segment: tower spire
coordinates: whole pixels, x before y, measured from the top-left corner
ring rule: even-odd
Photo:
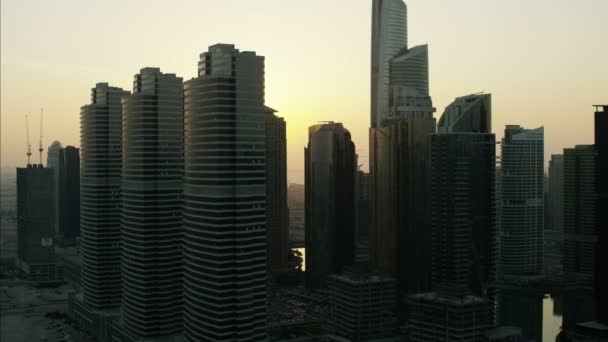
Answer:
[[[28,159],[27,164],[30,165],[31,163],[31,155],[32,155],[31,151],[31,147],[29,131],[29,121],[27,113],[25,116],[26,122],[26,131],[27,149],[27,153],[26,151],[27,159]]]

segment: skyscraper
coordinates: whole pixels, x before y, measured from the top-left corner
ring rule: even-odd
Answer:
[[[547,193],[547,198],[545,210],[544,249],[544,266],[546,274],[560,274],[563,270],[563,257],[564,219],[564,158],[563,154],[553,154],[549,162],[548,172]]]
[[[340,123],[331,123],[309,126],[309,138],[308,145],[305,149],[305,206],[306,284],[308,288],[313,289],[326,285],[326,279],[330,274],[340,272],[344,266],[352,264],[354,260],[355,220],[355,212],[354,203],[356,161],[355,146],[351,139],[350,132]]]
[[[53,170],[53,176],[54,200],[53,207],[54,205],[53,214],[54,212],[53,224],[55,235],[59,233],[59,192],[58,193],[59,185],[59,164],[60,166],[59,155],[60,151],[62,148],[62,143],[58,141],[54,141],[47,147],[47,167]]]
[[[80,160],[79,149],[72,146],[67,146],[59,151],[58,186],[57,190],[58,196],[58,221],[59,233],[64,243],[69,244],[75,243],[76,238],[80,236]]]
[[[596,244],[594,285],[597,311],[597,321],[608,326],[608,272],[605,271],[608,269],[608,209],[608,173],[608,105],[599,105],[595,107],[594,121],[595,133],[596,164],[596,232],[598,239]]]
[[[371,203],[370,258],[370,266],[381,273],[397,279],[399,284],[398,288],[402,293],[412,293],[430,290],[431,242],[430,223],[428,217],[427,167],[429,150],[428,135],[435,133],[435,120],[432,115],[434,109],[428,102],[426,109],[410,111],[408,106],[393,112],[390,119],[385,120],[384,127],[370,129],[370,166],[372,197]],[[425,107],[413,106],[418,109]]]
[[[54,238],[54,181],[53,170],[45,167],[41,164],[28,164],[26,168],[17,168],[17,238],[18,242],[17,257],[17,268],[30,280],[37,283],[60,282],[62,277],[56,266],[53,236]]]
[[[132,95],[122,97],[122,170],[121,193],[122,201],[121,224],[121,252],[122,290],[121,303],[123,322],[127,329],[136,336],[149,338],[176,334],[182,329],[182,182],[184,159],[183,146],[184,132],[182,79],[172,74],[164,74],[157,68],[143,68],[134,78]]]
[[[474,294],[478,296],[486,296],[488,287],[494,281],[496,260],[496,241],[494,181],[495,177],[495,135],[490,133],[446,133],[431,135],[430,186],[430,203],[432,238],[432,276],[433,288],[437,290],[441,288],[465,294]]]
[[[370,265],[373,269],[397,279],[401,294],[428,290],[430,283],[431,237],[428,216],[428,195],[426,191],[428,152],[428,135],[436,132],[436,124],[433,115],[435,109],[429,96],[428,63],[428,47],[424,45],[408,49],[407,42],[407,7],[401,0],[373,1],[372,36],[372,101],[370,139],[371,226],[369,238]]]
[[[403,0],[373,0],[372,5],[371,72],[371,127],[380,127],[385,113],[389,108],[389,78],[390,60],[401,50],[407,47],[407,8]]]
[[[595,164],[596,154],[593,145],[578,145],[574,148],[564,148],[563,165],[564,187],[563,191],[564,197],[563,207],[564,239],[564,253],[563,258],[564,272],[568,275],[585,275],[591,279],[594,271],[594,256],[596,240],[595,229],[595,202],[596,198],[595,187]]]
[[[495,137],[490,128],[491,112],[491,98],[489,94],[460,97],[447,107],[439,121],[439,133],[430,135],[430,152],[428,189],[430,206],[429,211],[432,238],[431,277],[433,292],[408,295],[409,311],[410,341],[442,341],[447,340],[480,341],[486,330],[493,326],[494,317],[493,306],[488,289],[495,279],[496,251],[495,168]]]
[[[563,215],[564,207],[564,154],[553,154],[549,162],[548,171],[548,194],[549,198],[548,200],[549,222],[545,222],[546,231],[547,230],[563,233],[563,229],[564,219]]]
[[[111,87],[106,83],[99,83],[92,89],[91,104],[81,107],[81,162],[80,199],[82,272],[81,277],[84,303],[94,310],[117,308],[120,302],[121,279],[120,274],[120,229],[121,199],[120,195],[122,162],[121,157],[121,97],[130,93],[115,87]]]
[[[286,271],[288,266],[287,262],[289,251],[289,211],[287,207],[287,165],[286,124],[284,119],[276,116],[274,110],[267,107],[266,124],[266,178],[267,196],[266,200],[267,222],[267,240],[269,268],[273,275],[276,275]]]
[[[543,191],[544,165],[544,128],[526,129],[517,125],[507,125],[501,147],[502,153],[502,162],[500,176],[500,227],[499,231],[500,247],[499,275],[512,276],[521,276],[538,275],[542,272],[543,262],[544,196]]]
[[[370,223],[371,215],[370,190],[370,174],[362,171],[358,170],[356,175],[355,198],[355,215],[356,219],[355,240],[356,247],[355,256],[355,262],[367,264],[369,261],[369,245]]]
[[[184,83],[185,136],[184,214],[184,312],[185,338],[190,341],[211,340],[259,341],[266,339],[266,231],[265,118],[267,113],[264,103],[264,58],[252,52],[241,52],[232,45],[216,44],[200,55],[198,77]]]

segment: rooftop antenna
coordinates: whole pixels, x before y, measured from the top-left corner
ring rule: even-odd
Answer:
[[[40,130],[39,147],[38,152],[39,150],[39,157],[41,167],[43,165],[42,160],[43,149],[42,145],[42,141],[43,123],[43,108],[41,108],[40,113]]]
[[[28,116],[26,113],[25,117],[26,121],[26,131],[27,147],[27,151],[26,153],[28,161],[27,164],[30,165],[31,163],[31,155],[32,155],[31,151],[31,147],[29,131],[29,123]]]

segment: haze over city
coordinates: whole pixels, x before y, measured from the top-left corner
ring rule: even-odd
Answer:
[[[303,182],[303,148],[306,144],[308,126],[327,120],[342,122],[352,133],[361,164],[367,169],[369,124],[370,2],[362,0],[260,1],[106,1],[102,2],[60,1],[47,2],[4,0],[1,5],[1,163],[4,168],[25,165],[25,114],[30,113],[32,142],[37,143],[39,109],[44,106],[44,148],[57,139],[65,145],[79,145],[80,126],[79,117],[80,107],[89,101],[91,86],[101,81],[130,90],[133,75],[145,66],[158,67],[188,80],[197,74],[192,62],[212,43],[233,42],[242,50],[253,50],[266,57],[266,102],[286,119],[288,146],[288,182]],[[608,102],[608,87],[604,81],[608,77],[605,15],[608,11],[608,2],[602,0],[572,1],[472,1],[410,0],[408,4],[409,45],[429,44],[430,90],[438,116],[455,97],[483,91],[493,94],[493,130],[500,139],[505,124],[516,123],[528,127],[545,126],[545,160],[567,146],[592,142],[592,120],[581,120],[581,114],[591,111],[590,104]]]
[[[397,0],[199,0],[151,1],[5,0],[0,5],[0,146],[0,341],[81,342],[291,341],[296,342],[608,342],[608,84],[606,0],[569,1]]]

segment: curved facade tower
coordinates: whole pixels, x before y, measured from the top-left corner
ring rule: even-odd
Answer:
[[[398,52],[407,47],[407,8],[403,0],[373,0],[372,9],[372,45],[371,49],[372,53],[371,60],[371,127],[373,128],[381,126],[384,113],[389,109],[389,79],[390,61]]]
[[[81,107],[81,166],[80,197],[81,253],[82,257],[81,278],[84,300],[93,310],[113,308],[119,306],[121,285],[120,272],[120,214],[121,210],[120,185],[122,164],[121,157],[121,97],[130,93],[115,87],[109,87],[107,83],[99,83],[92,90],[92,104]]]
[[[185,143],[184,211],[184,307],[184,335],[188,341],[216,340],[235,341],[261,341],[266,339],[266,215],[265,138],[264,77],[264,58],[252,52],[240,52],[232,45],[216,44],[200,56],[199,76],[184,83]]]
[[[121,250],[122,292],[121,305],[124,323],[128,330],[140,337],[155,337],[175,334],[181,330],[182,288],[181,278],[182,266],[182,250],[181,181],[183,174],[183,118],[182,79],[172,74],[162,74],[158,68],[145,68],[135,76],[133,94],[122,98],[122,127],[123,141]]]
[[[390,61],[390,72],[389,83],[392,88],[396,87],[413,89],[418,96],[424,97],[429,96],[429,76],[428,53],[428,45],[420,45],[410,49],[404,48]],[[393,100],[388,104],[391,106],[399,105],[403,104]]]
[[[491,133],[491,94],[473,94],[456,98],[451,104],[447,106],[437,125],[438,133]]]

